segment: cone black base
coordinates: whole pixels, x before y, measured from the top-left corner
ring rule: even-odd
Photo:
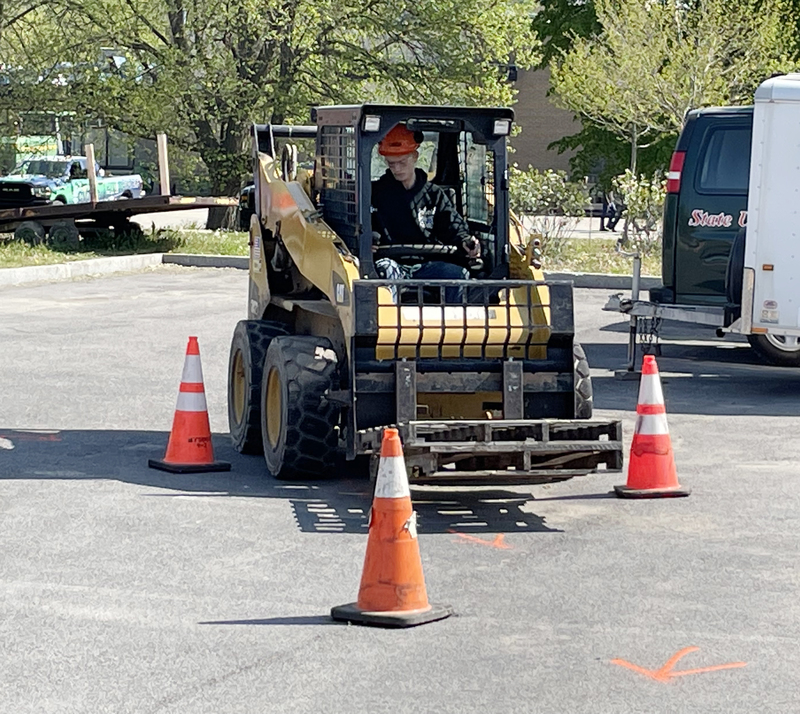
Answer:
[[[621,498],[637,499],[652,498],[684,497],[690,495],[692,489],[687,489],[680,486],[672,488],[656,489],[634,489],[623,485],[614,486],[614,490],[617,496]]]
[[[149,459],[148,462],[148,467],[168,472],[180,474],[189,473],[222,472],[231,470],[231,463],[222,461],[216,461],[206,464],[181,464],[169,463],[162,460]]]
[[[452,606],[431,604],[427,610],[371,612],[360,609],[355,602],[348,604],[334,607],[331,611],[331,617],[336,620],[368,626],[391,628],[406,628],[444,619],[453,614]]]

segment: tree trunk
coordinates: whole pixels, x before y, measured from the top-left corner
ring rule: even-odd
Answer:
[[[246,174],[247,164],[244,148],[248,134],[245,126],[232,122],[223,123],[221,148],[212,147],[209,156],[203,157],[208,168],[212,184],[212,192],[214,196],[238,197],[242,186],[242,177]],[[237,228],[237,207],[213,208],[209,210],[206,227],[212,230]]]
[[[212,230],[223,229],[230,230],[237,229],[237,207],[222,207],[210,209],[207,221],[206,228]],[[224,177],[216,177],[212,178],[212,192],[213,196],[234,197],[238,198],[242,187],[240,175],[228,175]],[[213,170],[209,166],[213,177]]]
[[[238,212],[236,207],[216,207],[209,210],[206,228],[210,230],[238,230],[238,225],[237,218]]]

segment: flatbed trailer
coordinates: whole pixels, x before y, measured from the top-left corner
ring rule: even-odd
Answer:
[[[12,206],[0,208],[0,233],[14,232],[15,238],[31,243],[43,242],[47,235],[51,241],[77,245],[80,239],[80,233],[101,229],[111,229],[116,233],[140,229],[130,223],[130,218],[137,215],[167,211],[234,207],[238,205],[238,197],[204,197],[172,195],[168,190],[162,193],[134,198],[120,198],[112,200],[98,200],[93,145],[87,144],[85,148],[90,201],[72,204],[53,203],[42,205]],[[160,186],[170,187],[166,134],[157,134],[159,180]]]
[[[0,209],[0,232],[13,232],[26,223],[34,223],[46,229],[58,223],[79,221],[99,227],[119,226],[128,222],[131,217],[142,214],[169,211],[208,208],[224,208],[237,206],[238,200],[234,197],[205,197],[152,195],[139,198],[122,199],[74,204],[51,204],[38,206],[14,207]]]

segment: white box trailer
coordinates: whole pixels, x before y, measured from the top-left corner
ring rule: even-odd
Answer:
[[[730,326],[732,331],[744,334],[768,334],[800,336],[800,72],[770,79],[761,84],[755,94],[751,163],[749,180],[747,226],[745,237],[744,267],[741,321]]]

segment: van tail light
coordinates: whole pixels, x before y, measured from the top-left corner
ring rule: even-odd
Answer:
[[[681,178],[685,157],[685,151],[677,151],[672,154],[667,179],[666,189],[667,193],[680,193]]]

